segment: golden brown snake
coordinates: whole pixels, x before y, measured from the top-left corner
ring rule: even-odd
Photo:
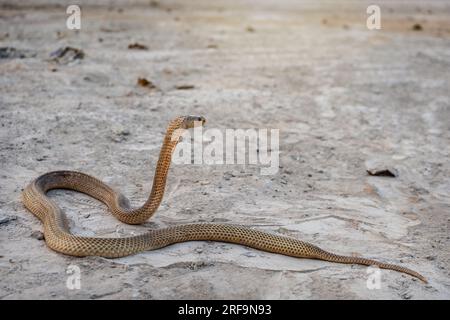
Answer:
[[[106,204],[114,216],[124,223],[133,224],[140,224],[150,218],[158,208],[162,200],[173,152],[180,138],[180,131],[191,128],[198,124],[202,125],[205,121],[204,117],[190,116],[176,118],[171,121],[166,132],[155,172],[152,190],[148,199],[140,208],[132,209],[126,198],[101,181],[84,173],[71,171],[57,171],[47,173],[39,177],[27,186],[23,192],[23,201],[25,206],[43,222],[45,241],[51,249],[71,256],[99,256],[111,258],[121,257],[147,250],[155,250],[176,243],[201,240],[228,242],[243,245],[265,251],[294,257],[316,259],[340,263],[367,265],[374,265],[381,268],[394,270],[414,276],[426,282],[425,278],[416,272],[407,268],[360,257],[342,256],[331,253],[309,243],[288,237],[255,230],[242,226],[204,223],[180,225],[157,230],[149,231],[142,235],[119,238],[103,238],[78,236],[71,234],[62,211],[55,202],[46,196],[47,191],[54,189],[69,189],[81,192],[91,196]]]

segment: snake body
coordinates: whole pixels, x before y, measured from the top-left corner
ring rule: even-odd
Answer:
[[[59,207],[45,194],[51,189],[69,189],[84,193],[97,199],[107,205],[112,214],[121,221],[128,224],[139,224],[149,219],[159,207],[163,197],[172,154],[180,138],[182,131],[204,123],[204,118],[195,116],[177,117],[170,122],[165,135],[155,173],[152,189],[147,201],[139,208],[131,208],[126,197],[117,192],[101,181],[84,173],[72,171],[56,171],[43,174],[28,185],[21,194],[25,207],[41,220],[46,243],[51,249],[64,254],[75,256],[100,256],[110,258],[116,258],[134,254],[142,251],[158,249],[175,243],[204,240],[225,242],[243,245],[265,251],[301,258],[317,259],[339,263],[367,265],[372,265],[405,273],[416,277],[425,282],[425,278],[417,272],[401,266],[379,262],[375,260],[358,257],[344,256],[328,252],[312,244],[293,238],[260,231],[242,226],[223,224],[204,223],[179,225],[162,229],[149,231],[141,235],[119,238],[109,238],[87,237],[74,235],[70,232],[65,216]]]

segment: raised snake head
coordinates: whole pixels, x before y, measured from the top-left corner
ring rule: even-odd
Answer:
[[[184,117],[181,126],[184,129],[188,129],[200,126],[202,126],[205,124],[206,120],[203,116],[196,116],[190,115]]]

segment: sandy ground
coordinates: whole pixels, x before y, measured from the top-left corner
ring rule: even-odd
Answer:
[[[347,1],[189,1],[168,1],[98,2],[96,6],[82,5],[82,28],[79,33],[65,28],[65,5],[57,5],[60,1],[0,1],[0,47],[16,48],[0,59],[0,298],[7,299],[39,298],[124,299],[200,298],[373,299],[450,299],[450,216],[450,103],[450,3],[443,1],[378,1],[382,9],[382,30],[370,31],[366,28],[366,3]],[[141,233],[150,229],[197,221],[241,224],[305,240],[337,253],[366,256],[410,267],[429,278],[429,285],[394,271],[382,271],[381,289],[368,290],[366,267],[286,257],[231,244],[200,242],[185,243],[116,260],[95,257],[75,258],[52,252],[39,237],[42,224],[21,205],[20,192],[32,179],[45,172],[60,169],[80,170],[99,177],[129,197],[135,206],[143,202],[149,191],[159,148],[167,122],[176,115],[203,114],[212,128],[280,128],[280,169],[277,175],[262,176],[256,166],[228,165],[175,165],[171,168],[166,195],[158,214],[142,226],[126,226],[109,215],[102,204],[75,192],[57,190],[49,193],[67,213],[72,231],[79,235],[122,236]],[[49,61],[51,52],[68,45],[82,50],[85,58],[70,63]],[[397,170],[396,178],[369,176],[365,170],[375,162]],[[73,264],[81,269],[81,290],[68,290],[66,269]],[[141,88],[136,83],[140,76],[152,81],[157,88]],[[136,42],[146,45],[149,50],[130,50],[127,45]],[[191,90],[178,90],[179,85],[194,85]]]

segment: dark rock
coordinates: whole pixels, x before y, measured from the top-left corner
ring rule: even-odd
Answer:
[[[133,43],[128,45],[128,49],[141,50],[148,50],[148,47],[142,44],[140,44],[136,42],[137,43]]]
[[[423,29],[422,25],[418,23],[417,23],[413,25],[412,30],[417,31],[422,31]]]
[[[63,47],[58,49],[50,54],[50,56],[51,60],[61,64],[68,64],[75,61],[83,59],[85,55],[83,51],[79,49],[67,46],[68,47]]]
[[[0,47],[0,59],[23,59],[29,57],[33,57],[37,54],[31,52],[27,50],[22,50],[11,47]]]
[[[30,236],[33,238],[34,238],[41,241],[42,240],[46,239],[45,238],[44,234],[40,231],[33,231]]]
[[[0,218],[0,225],[2,224],[6,224],[12,221],[16,220],[16,217],[7,216],[3,216],[1,217]]]
[[[139,86],[144,87],[151,89],[153,89],[157,87],[150,81],[145,78],[138,78],[137,83]]]

